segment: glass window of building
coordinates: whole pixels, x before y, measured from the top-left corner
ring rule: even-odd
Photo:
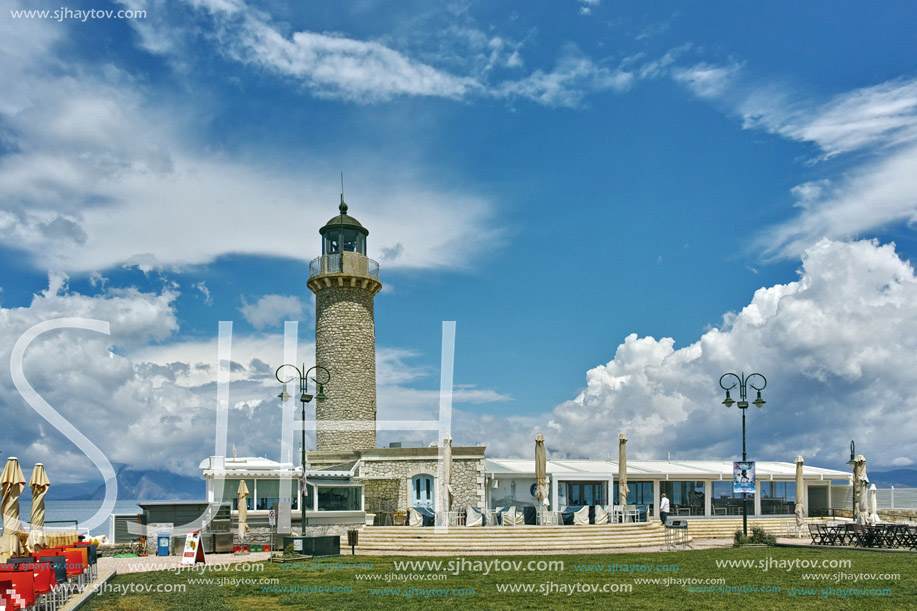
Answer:
[[[233,511],[238,511],[238,495],[239,479],[225,479],[222,499],[222,503],[230,504]],[[251,511],[255,509],[255,480],[251,479],[245,479],[246,485],[249,492],[247,499],[247,509]],[[215,479],[214,486],[218,485]]]
[[[732,480],[725,480],[723,481],[714,481],[713,486],[711,504],[711,508],[713,516],[720,515],[742,515],[742,497],[741,493],[733,493],[733,487],[734,485]],[[753,513],[753,498],[749,497],[748,501],[749,507],[749,513]]]
[[[325,486],[321,486],[317,488],[318,511],[361,511],[361,488],[358,486],[345,486],[339,487]]]
[[[280,481],[276,479],[259,479],[257,482],[257,496],[255,504],[255,509],[261,511],[266,511],[273,508],[273,504],[279,502],[280,498]]]
[[[613,484],[614,496],[614,505],[628,505],[647,506],[651,512],[654,506],[653,500],[654,488],[652,481],[628,481],[628,487],[629,489],[626,502],[622,503],[619,498],[619,482],[615,481]]]
[[[665,493],[670,502],[670,515],[675,516],[685,515],[690,516],[705,516],[705,481],[662,481],[660,483],[661,493]]]
[[[601,481],[593,481],[573,482],[570,481],[566,482],[560,482],[560,486],[565,489],[560,498],[566,497],[566,504],[573,506],[592,505],[600,504],[603,505],[607,504],[607,482]]]
[[[795,481],[760,481],[761,511],[763,515],[792,514],[795,510],[796,494]]]

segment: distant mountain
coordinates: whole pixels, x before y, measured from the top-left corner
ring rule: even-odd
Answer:
[[[205,498],[205,485],[203,479],[176,474],[168,471],[148,470],[134,470],[123,467],[117,472],[118,490],[118,498],[123,499],[155,501],[164,500],[201,500]],[[67,501],[86,500],[103,500],[105,495],[104,482],[97,480],[81,483],[52,485],[49,490],[47,500]]]
[[[871,484],[875,484],[879,488],[887,488],[894,486],[897,488],[917,488],[917,470],[913,469],[897,469],[886,471],[869,471],[867,467],[867,475]]]

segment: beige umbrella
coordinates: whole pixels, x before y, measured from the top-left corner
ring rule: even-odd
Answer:
[[[627,472],[626,449],[626,443],[628,439],[624,433],[619,435],[619,458],[618,467],[619,471],[618,475],[619,487],[619,505],[623,506],[627,504],[627,499],[629,492],[629,488],[627,484]]]
[[[861,524],[865,524],[868,510],[866,486],[863,483],[868,484],[868,478],[866,475],[866,458],[862,455],[858,455],[855,460],[853,471],[854,519]]]
[[[42,463],[36,463],[29,483],[32,493],[32,500],[30,520],[31,524],[29,536],[26,544],[30,551],[34,551],[48,546],[43,532],[45,517],[45,499],[50,483]]]
[[[452,440],[450,436],[446,435],[443,440],[443,456],[442,479],[441,491],[442,497],[442,511],[450,513],[453,499],[453,495],[451,483],[452,461]]]
[[[535,497],[538,502],[539,515],[543,515],[544,507],[548,502],[548,493],[546,471],[546,451],[544,443],[544,435],[538,434],[535,439],[535,464],[536,486]]]
[[[860,458],[864,458],[860,455],[853,459],[852,474],[852,478],[851,482],[852,486],[853,506],[853,519],[856,520],[859,506],[859,476],[861,469]]]
[[[877,503],[877,489],[874,483],[869,488],[869,522],[874,525],[879,523],[880,521],[877,511],[878,510]]]
[[[802,456],[797,456],[796,461],[796,503],[795,508],[796,536],[801,537],[804,526],[805,508],[805,487],[803,473],[804,460]]]
[[[249,527],[247,523],[247,503],[246,499],[249,495],[249,491],[244,480],[240,480],[238,491],[238,529],[240,540],[244,541],[246,533],[249,531]]]
[[[0,540],[0,559],[4,562],[11,557],[16,557],[24,555],[25,551],[22,546],[19,536],[20,517],[19,498],[24,488],[26,483],[17,458],[11,456],[7,461],[0,478],[0,488],[3,492],[0,496],[0,510],[3,520],[3,536]]]

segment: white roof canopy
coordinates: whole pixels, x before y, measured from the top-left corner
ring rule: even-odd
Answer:
[[[733,461],[677,460],[627,460],[628,479],[708,480],[733,479]],[[597,479],[617,479],[618,461],[606,460],[547,460],[547,473],[558,478],[583,479],[591,476]],[[494,477],[534,477],[535,469],[534,460],[512,459],[485,459],[486,472]],[[794,480],[796,465],[790,462],[756,461],[756,476],[759,481],[773,480]],[[850,478],[847,472],[808,466],[804,466],[803,476],[807,480],[837,480]]]

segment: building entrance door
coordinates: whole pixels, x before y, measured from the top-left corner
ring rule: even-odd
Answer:
[[[423,508],[434,510],[433,481],[433,477],[429,475],[417,475],[412,478],[413,506]]]

